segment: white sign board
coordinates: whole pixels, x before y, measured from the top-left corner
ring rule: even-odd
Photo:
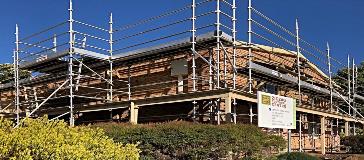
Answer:
[[[263,92],[258,92],[258,126],[260,127],[271,128],[294,129],[296,129],[296,100],[292,98],[285,97],[267,93]]]

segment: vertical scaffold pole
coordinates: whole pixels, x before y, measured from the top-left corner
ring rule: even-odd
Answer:
[[[249,112],[250,124],[253,124],[253,115],[254,117],[253,110],[252,103],[249,103]]]
[[[195,26],[196,16],[195,14],[196,10],[196,4],[195,0],[192,0],[192,6],[191,4],[192,12],[192,19],[191,17],[192,25],[192,31],[191,29],[192,34],[191,41],[193,53],[192,51],[192,73],[193,71],[192,75],[193,87],[193,91],[196,91],[196,64],[195,59],[196,59],[194,51],[195,51],[196,37],[196,30]]]
[[[234,110],[233,121],[235,125],[237,122],[237,107],[236,109],[237,105],[236,98],[234,98],[233,101],[233,112]]]
[[[358,68],[356,65],[355,70],[355,83],[356,85],[355,88],[356,86],[355,91],[356,91],[358,87]],[[356,111],[357,111],[357,107],[355,103],[355,99],[353,99],[353,108],[354,106]],[[354,97],[356,93],[354,91]]]
[[[303,104],[302,103],[301,88],[301,75],[300,58],[300,54],[301,54],[300,52],[301,48],[300,50],[300,45],[299,40],[300,42],[299,34],[299,30],[298,19],[296,19],[296,41],[297,57],[296,61],[297,63],[298,82],[298,87],[299,101],[299,105]]]
[[[232,12],[233,16],[232,17],[232,30],[233,46],[233,69],[234,67],[233,72],[233,88],[235,91],[236,87],[236,75],[235,71],[236,65],[236,36],[237,31],[236,30],[236,20],[237,22],[236,15],[236,0],[233,0],[232,8]]]
[[[57,52],[57,36],[55,33],[53,36],[53,52]]]
[[[73,96],[74,98],[73,91],[73,56],[74,48],[73,50],[74,44],[74,39],[73,22],[74,22],[73,17],[73,7],[72,0],[70,0],[69,13],[69,51],[69,71],[69,84],[70,90],[69,88],[70,96],[69,94],[70,102],[70,126],[73,127],[74,125],[73,104]]]
[[[348,53],[347,66],[347,73],[348,77],[347,75],[348,81],[348,101],[350,105],[351,102],[351,78],[350,73],[351,75],[350,70],[350,56]],[[348,112],[350,116],[351,114],[351,108],[352,107],[348,106]]]
[[[249,93],[252,93],[252,84],[253,86],[252,77],[252,46],[252,0],[249,0],[248,5],[248,55],[249,63],[248,61],[249,77],[248,81],[249,85]]]
[[[233,45],[233,88],[235,91],[236,87],[236,71],[235,73],[236,65],[236,55],[237,57],[236,48],[237,43],[236,40],[236,32],[237,34],[236,27],[236,20],[237,22],[236,13],[236,8],[237,10],[236,4],[236,0],[233,0],[232,7],[232,15],[233,13],[232,22],[232,27]],[[233,107],[234,115],[233,114],[234,121],[233,119],[235,125],[236,124],[237,116],[237,108],[236,110],[237,105],[236,98],[234,98],[233,101]]]
[[[220,21],[220,0],[216,0],[217,3],[216,4],[216,35],[217,46],[216,50],[217,60],[216,58],[217,67],[216,65],[217,86],[218,90],[220,87],[220,24],[221,26]]]
[[[303,114],[299,113],[299,152],[302,152],[303,151],[302,144],[303,144],[302,141],[302,118],[303,120],[302,115]]]
[[[113,55],[113,16],[111,12],[109,20],[109,46],[110,44],[109,53],[109,62],[110,68],[109,79],[110,83],[109,86],[110,84],[109,91],[109,101],[112,102],[113,100],[113,63],[112,59]]]
[[[356,113],[355,102],[355,91],[356,93],[355,86],[356,86],[355,79],[355,69],[356,63],[355,65],[355,60],[353,57],[352,62],[352,101],[353,113],[352,113],[354,117],[356,117]]]
[[[19,28],[17,24],[16,25],[16,29],[15,33],[16,37],[15,45],[16,43],[15,58],[14,64],[15,62],[15,69],[14,67],[15,73],[15,98],[16,116],[16,122],[17,126],[19,125],[20,121],[19,110],[20,110],[19,93],[20,95],[19,88]]]
[[[224,84],[224,88],[225,88],[229,87],[227,85],[227,53],[224,53],[223,56],[223,76]],[[223,47],[224,47],[225,46],[220,46]],[[223,49],[225,48],[221,48]]]
[[[129,65],[128,68],[128,99],[130,102],[131,98],[131,65]]]
[[[17,84],[16,68],[17,68],[16,65],[16,49],[14,49],[13,52],[13,72],[14,86],[13,85],[14,89],[14,99],[13,104],[14,102],[14,108],[17,109],[17,101],[16,103],[17,96],[17,87],[16,82]],[[18,125],[18,117],[17,120],[17,124],[15,125]]]
[[[329,79],[330,95],[330,108],[332,112],[333,109],[333,92],[332,77],[331,64],[330,49],[329,43],[327,41],[327,55],[328,63]]]
[[[210,48],[209,50],[209,65],[210,63],[209,68],[209,90],[212,90],[213,88],[213,72],[212,67],[213,59],[212,61],[213,57],[213,52]]]

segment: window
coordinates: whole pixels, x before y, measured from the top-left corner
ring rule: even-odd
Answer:
[[[266,83],[264,86],[262,91],[267,93],[276,94],[277,96],[278,92],[278,88],[277,90],[278,87],[277,86],[272,84]]]

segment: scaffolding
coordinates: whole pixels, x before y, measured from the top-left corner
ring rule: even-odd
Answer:
[[[252,5],[251,0],[249,0],[248,14],[249,36],[248,44],[249,50],[248,56],[249,60],[248,66],[249,72],[249,91],[252,90],[252,80],[254,76],[251,72],[255,71],[255,73],[268,75],[271,77],[276,77],[293,85],[286,86],[292,88],[297,87],[297,98],[299,106],[304,105],[315,105],[314,99],[317,97],[328,97],[329,101],[328,103],[330,111],[351,116],[355,119],[363,117],[358,108],[363,108],[360,104],[364,99],[358,98],[356,102],[354,97],[358,97],[355,91],[357,78],[357,68],[353,58],[352,63],[352,67],[350,67],[350,59],[348,56],[348,62],[347,69],[348,77],[342,77],[341,75],[333,74],[332,69],[338,70],[346,67],[344,64],[330,55],[330,46],[327,42],[326,53],[314,45],[302,39],[299,33],[299,26],[298,21],[296,18],[295,34],[277,22],[273,20],[254,7]],[[270,62],[257,62],[265,60],[251,54],[254,47],[269,52],[269,47],[261,47],[263,43],[268,43],[269,46],[273,46],[282,49],[286,52],[296,56],[296,60],[288,59],[285,57],[279,57],[285,60],[281,63],[292,63],[292,69],[296,71],[290,74],[296,75],[294,79],[286,74],[279,75],[279,72],[261,65]],[[322,80],[314,79],[315,77],[308,77],[303,74],[308,64],[314,64],[318,69],[326,78]],[[300,117],[297,121],[299,125],[299,148],[296,150],[304,151],[302,139],[302,125],[309,122],[302,121],[301,113],[296,117]],[[331,129],[332,136],[337,136],[339,133],[339,119],[330,119],[328,123],[331,124],[331,127],[336,127],[336,133]],[[333,76],[337,78],[348,82],[348,93],[342,92],[345,86],[337,84],[334,80]],[[312,104],[303,104],[303,96],[310,96],[311,101],[308,101]],[[253,36],[257,38],[257,45],[252,42]],[[277,69],[285,72],[283,68],[276,67]],[[321,80],[321,84],[316,82]],[[256,59],[254,63],[253,57]],[[352,72],[352,76],[350,76],[350,72]],[[351,133],[355,134],[355,130]]]
[[[301,28],[297,18],[295,22],[294,33],[253,6],[252,0],[248,0],[248,41],[244,42],[237,40],[237,9],[236,0],[193,0],[185,6],[162,14],[122,26],[115,26],[112,13],[110,15],[107,29],[78,20],[74,16],[73,2],[70,0],[69,12],[69,19],[65,21],[33,34],[21,38],[18,25],[16,25],[14,59],[14,82],[0,85],[0,90],[13,90],[15,96],[13,101],[2,109],[14,108],[17,127],[27,117],[35,117],[47,113],[51,110],[59,111],[53,119],[69,116],[70,127],[75,125],[75,117],[78,112],[98,111],[125,108],[134,101],[146,98],[139,95],[157,88],[161,89],[171,87],[177,83],[178,89],[174,95],[198,94],[205,91],[217,92],[221,90],[230,90],[253,97],[261,90],[263,85],[271,85],[293,90],[293,98],[297,99],[299,106],[306,109],[324,108],[324,112],[341,116],[348,116],[356,120],[364,119],[361,112],[364,97],[356,92],[359,87],[357,81],[358,73],[356,63],[348,57],[347,65],[332,56],[329,42],[325,51],[303,39],[300,33]],[[156,57],[165,58],[164,51],[169,54],[186,53],[178,59],[191,59],[191,74],[186,75],[177,75],[179,80],[167,79],[153,83],[137,84],[131,74],[144,68],[134,64],[141,60],[146,60]],[[254,113],[254,103],[248,102],[249,114],[238,114],[236,108],[238,103],[236,98],[226,97],[224,103],[221,97],[214,97],[201,104],[198,98],[192,99],[193,110],[191,114],[191,119],[196,119],[201,116],[207,116],[209,120],[221,124],[221,115],[225,115],[225,121],[236,123],[238,117],[248,117],[251,124],[258,113]],[[299,152],[304,150],[303,130],[309,130],[303,125],[326,123],[325,119],[320,122],[307,121],[307,115],[300,112],[298,116]],[[338,136],[340,127],[338,118],[330,118],[329,122],[333,136]],[[32,72],[32,77],[27,79],[20,79],[19,70],[27,70]],[[347,68],[347,78],[332,72],[340,68]],[[311,67],[322,77],[313,77],[307,72]],[[223,114],[221,107],[222,103],[232,104],[233,108],[226,108]],[[246,84],[239,84],[238,80],[239,76],[246,78]],[[346,81],[348,85],[341,85],[334,80]],[[208,68],[207,74],[201,73],[204,65]],[[269,53],[269,59],[262,56],[260,52]],[[238,52],[238,49],[246,49],[246,53]],[[121,73],[115,68],[126,68]],[[352,123],[353,133],[355,133],[355,123]],[[87,108],[91,105],[98,106],[91,109]],[[315,136],[315,128],[310,135]],[[86,108],[82,111],[77,109]]]
[[[193,81],[192,92],[199,91],[196,87],[198,82],[208,81],[210,90],[224,88],[236,88],[236,66],[236,5],[235,0],[230,2],[223,0],[217,0],[215,4],[209,0],[197,2],[193,0],[191,4],[179,9],[175,10],[131,24],[119,27],[113,27],[113,18],[111,13],[108,29],[93,25],[74,19],[72,1],[70,1],[68,20],[20,39],[19,27],[16,25],[16,36],[14,56],[14,78],[15,98],[14,102],[17,124],[19,126],[21,117],[32,117],[43,108],[69,107],[69,111],[61,114],[61,116],[69,115],[70,126],[74,126],[74,105],[77,104],[101,101],[109,103],[113,102],[115,95],[127,95],[127,101],[131,100],[131,92],[137,88],[146,86],[132,86],[129,74],[127,80],[113,80],[113,62],[132,54],[138,49],[171,40],[182,36],[191,35],[189,42],[191,46],[190,51],[192,57],[192,77],[187,77]],[[192,23],[192,29],[187,28],[183,31],[141,42],[131,40],[127,43],[124,42],[133,38],[139,38],[155,31],[165,32],[177,25],[186,25],[187,21]],[[130,33],[135,32],[134,28],[165,18],[170,18],[179,14],[184,15],[188,10],[192,10],[192,16],[177,20],[171,23],[161,25],[131,34],[119,34],[126,31]],[[209,77],[197,76],[195,58],[200,58],[210,66]],[[207,59],[197,52],[199,48],[217,46],[211,55],[216,57],[216,62],[212,62],[213,56]],[[40,83],[54,83],[57,88],[50,93],[39,95],[39,88],[48,86],[39,86]],[[20,79],[19,70],[27,70],[32,72],[32,77],[27,79]],[[106,85],[100,87],[84,84],[90,80],[98,80]],[[224,43],[233,45],[233,57],[228,57]],[[233,77],[227,77],[227,63],[233,64],[234,68]],[[114,89],[115,84],[126,84],[126,87]],[[196,36],[197,32],[202,33],[209,30],[213,31],[198,37]],[[9,84],[1,85],[1,89],[9,89]],[[227,81],[232,81],[232,87],[228,86]],[[155,83],[147,86],[156,86],[162,83]],[[222,10],[229,9],[232,15]],[[96,91],[86,93],[85,89]],[[223,63],[219,60],[223,54]],[[228,35],[224,31],[230,32],[232,36]],[[106,69],[108,73],[101,73]],[[132,64],[128,64],[129,70]],[[163,83],[175,83],[172,81]],[[114,50],[115,46],[120,47]],[[198,13],[195,8],[199,8]]]

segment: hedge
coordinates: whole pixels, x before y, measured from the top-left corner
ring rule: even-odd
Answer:
[[[120,143],[116,143],[111,139],[106,136],[102,130],[88,127],[76,127],[72,128],[68,127],[66,123],[62,121],[49,121],[46,117],[36,119],[27,119],[22,125],[17,128],[13,128],[14,124],[10,121],[0,118],[0,159],[119,159],[123,160],[130,159],[139,159],[139,150],[136,145],[130,144],[123,145]]]
[[[342,140],[342,144],[347,147],[348,147],[350,153],[353,153],[364,154],[364,135],[356,135],[354,136],[348,136],[343,138]]]
[[[314,156],[312,156],[306,153],[298,152],[294,152],[290,153],[285,153],[277,156],[277,160],[320,160],[320,159]]]
[[[108,136],[113,138],[115,141],[123,143],[139,143],[139,148],[142,150],[141,155],[142,159],[199,159],[238,158],[260,159],[264,159],[269,157],[273,151],[276,152],[285,147],[286,143],[284,139],[280,136],[269,135],[263,132],[257,126],[240,124],[234,125],[220,125],[220,126],[205,124],[200,124],[185,122],[171,122],[169,123],[134,125],[110,123],[101,123],[93,125],[93,127],[105,129],[104,130]]]

